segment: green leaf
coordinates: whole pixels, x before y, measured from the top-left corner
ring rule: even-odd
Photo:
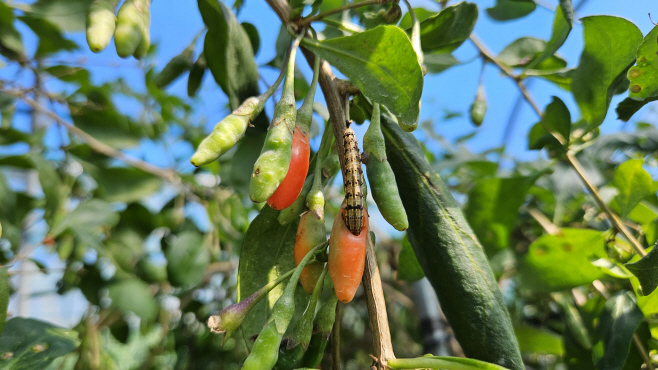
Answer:
[[[616,110],[618,115],[618,119],[626,122],[638,111],[647,104],[654,101],[658,100],[658,97],[652,97],[640,101],[630,98],[625,99],[617,105]]]
[[[566,141],[566,148],[568,145],[571,128],[571,116],[569,110],[561,99],[554,96],[551,103],[546,107],[544,115],[542,117],[542,121],[534,126],[531,131],[529,141],[529,149],[541,149],[545,146],[549,146],[553,149],[565,149],[550,133],[546,132],[545,126],[552,131],[560,134]]]
[[[42,58],[59,51],[72,51],[78,49],[78,47],[76,43],[64,37],[59,28],[48,20],[37,18],[30,16],[22,16],[17,18],[27,25],[39,38],[39,43],[36,51],[34,55],[35,58]]]
[[[532,69],[539,65],[547,59],[555,54],[555,53],[563,44],[566,40],[573,26],[573,21],[574,13],[569,0],[569,1],[562,1],[559,7],[556,9],[551,38],[546,44],[542,52],[534,58],[532,62],[528,64],[527,69]]]
[[[415,358],[393,359],[389,360],[390,369],[414,369],[418,368],[439,369],[472,370],[507,370],[506,368],[490,363],[469,358],[425,355],[425,356]]]
[[[531,0],[496,0],[496,4],[494,7],[486,9],[488,15],[493,19],[499,21],[504,21],[511,20],[523,17],[529,14],[535,10],[536,6],[535,2]]]
[[[574,73],[571,88],[575,99],[581,111],[582,118],[586,121],[590,129],[597,127],[602,123],[607,113],[608,107],[617,87],[626,77],[626,71],[634,61],[636,51],[642,40],[642,33],[633,23],[621,18],[609,16],[591,16],[582,18],[585,45],[577,68]]]
[[[617,370],[622,368],[629,352],[633,337],[637,327],[642,321],[644,317],[637,305],[632,293],[625,291],[620,291],[608,300],[605,305],[604,309],[599,318],[600,322],[600,340],[594,344],[592,353],[594,362],[599,370]]]
[[[419,115],[419,103],[423,86],[423,75],[414,50],[406,34],[396,26],[381,26],[374,29],[366,31],[350,36],[320,41],[303,38],[302,44],[335,67],[357,85],[366,97],[389,108],[396,116],[400,116],[404,126],[415,126]]]
[[[255,55],[258,53],[260,45],[260,37],[256,26],[252,24],[244,21],[241,25],[249,38],[253,53]]]
[[[451,54],[424,54],[424,64],[427,70],[427,72],[431,74],[435,73],[439,73],[453,66],[460,64],[459,60],[458,60]]]
[[[658,25],[647,34],[637,50],[637,64],[629,70],[627,76],[630,81],[630,90],[629,97],[636,100],[641,101],[650,98],[658,98]]]
[[[266,205],[251,223],[245,236],[240,254],[240,261],[238,272],[237,298],[240,302],[268,283],[276,279],[294,267],[293,250],[299,219],[282,226],[278,221],[278,212]],[[276,301],[282,293],[286,283],[283,283],[269,292],[265,298],[254,307],[247,316],[241,327],[245,338],[259,334],[267,320]],[[308,300],[308,295],[301,289],[297,289],[295,296],[295,316],[288,328],[294,328],[294,321],[301,316],[306,306],[304,302]],[[249,348],[254,343],[248,342]]]
[[[111,204],[98,199],[92,199],[80,205],[72,211],[61,218],[52,226],[50,232],[53,236],[57,236],[67,230],[71,230],[78,235],[99,235],[105,228],[116,225],[119,220],[119,216],[114,210]]]
[[[39,154],[33,153],[30,157],[31,160],[38,173],[38,178],[46,198],[45,217],[49,224],[52,224],[54,218],[59,212],[60,206],[61,208],[62,196],[61,191],[62,185],[60,177],[56,170],[52,166],[52,162],[45,159]]]
[[[141,138],[141,133],[136,125],[130,118],[119,113],[111,101],[103,99],[102,101],[88,101],[84,104],[70,102],[71,114],[74,124],[87,133],[108,145],[118,149],[122,149],[137,146]],[[92,95],[96,98],[99,95]]]
[[[629,160],[619,165],[615,171],[612,184],[618,191],[617,195],[613,200],[611,205],[618,211],[621,218],[625,218],[645,197],[652,193],[653,183],[651,176],[647,171],[643,169],[643,159],[636,159],[634,160]]]
[[[6,322],[5,329],[0,336],[0,367],[13,370],[25,370],[44,369],[55,359],[73,351],[80,344],[77,331],[61,328],[45,322],[19,317],[15,317]]]
[[[436,14],[436,11],[431,11],[424,8],[414,8],[414,13],[418,21],[418,22],[422,22],[428,18]],[[401,19],[398,25],[398,27],[405,30],[411,28],[412,24],[410,12],[407,12]]]
[[[228,164],[230,167],[228,177],[230,183],[236,192],[243,192],[245,195],[248,191],[248,188],[254,164],[258,158],[265,139],[265,135],[260,135],[258,136],[245,136],[238,144],[235,153]]]
[[[21,34],[14,28],[14,9],[3,2],[0,5],[0,52],[8,58],[16,60],[17,59],[23,59],[25,51],[23,46]]]
[[[658,285],[658,248],[654,248],[645,256],[644,256],[639,260],[635,262],[625,264],[625,267],[633,273],[638,279],[642,287],[642,291],[644,295],[649,295],[655,290]]]
[[[8,267],[0,268],[0,334],[2,333],[4,328],[6,319],[9,300],[10,290],[8,274],[7,273]],[[1,234],[1,225],[0,227],[0,236]]]
[[[413,282],[417,281],[423,278],[425,275],[420,265],[412,247],[406,235],[401,241],[401,248],[398,259],[398,264],[397,279],[402,281]]]
[[[524,202],[527,193],[537,177],[487,178],[478,180],[469,192],[468,202],[464,210],[466,218],[484,247],[488,256],[492,256],[497,252],[509,246],[511,232],[518,215],[518,210]]]
[[[624,279],[628,279],[633,275],[621,264],[613,260],[606,258],[592,258],[591,264],[601,269],[605,273],[610,276],[617,278]]]
[[[499,61],[512,67],[519,67],[530,66],[546,49],[547,45],[545,41],[531,37],[521,37],[511,43],[503,49],[496,59]],[[562,69],[567,66],[566,60],[551,54],[539,63],[535,64],[534,69],[545,70],[555,70]]]
[[[542,292],[553,292],[572,288],[589,283],[604,276],[603,272],[589,262],[591,256],[606,257],[604,248],[605,234],[595,230],[565,228],[561,230],[562,235],[542,235],[530,245],[527,253],[521,260],[518,272],[518,277],[521,288],[530,289]]]
[[[436,15],[426,19],[420,23],[420,27],[421,45],[424,52],[430,52],[447,53],[451,52],[461,45],[470,35],[474,27],[478,17],[478,7],[473,3],[461,2],[455,5],[447,7]]]
[[[128,311],[132,312],[141,318],[147,320],[154,320],[158,312],[158,306],[148,285],[142,281],[135,278],[127,278],[111,283],[108,287],[108,294],[113,306],[123,311]]]
[[[260,95],[258,82],[259,78],[258,67],[255,61],[253,49],[248,33],[237,20],[232,11],[221,2],[216,0],[198,0],[198,6],[204,22],[208,28],[204,43],[204,54],[209,68],[217,83],[228,97],[230,109],[235,110],[247,98]],[[248,131],[265,131],[269,125],[264,114],[260,114],[253,123],[256,129],[248,127]]]
[[[40,0],[30,5],[26,5],[22,4],[18,7],[27,12],[29,15],[46,19],[54,24],[62,30],[67,32],[84,30],[86,26],[86,20],[87,12],[93,0]]]
[[[546,80],[551,82],[555,84],[560,88],[566,91],[571,91],[571,86],[573,74],[576,69],[570,68],[566,68],[559,70],[526,70],[523,74],[524,77],[530,77],[535,76]]]
[[[102,188],[102,197],[109,202],[121,202],[130,203],[141,199],[157,191],[160,187],[161,181],[158,177],[135,168],[130,168],[119,167],[113,168],[99,169],[94,177],[98,183]]]
[[[403,132],[389,114],[385,112],[381,118],[382,129],[386,140],[387,158],[394,172],[401,198],[409,219],[408,237],[420,264],[437,294],[443,311],[467,357],[498,364],[513,370],[523,370],[524,366],[506,307],[483,249],[464,217],[458,205],[438,174],[433,170],[427,161],[423,150],[412,134]]]
[[[167,272],[172,284],[176,286],[180,286],[188,288],[198,285],[202,280],[210,260],[210,255],[209,250],[205,242],[203,235],[193,231],[184,231],[176,236],[173,242],[169,244],[165,252],[165,256],[167,260]]]
[[[525,325],[514,325],[514,331],[522,353],[538,353],[553,354],[558,356],[562,355],[564,351],[562,337],[559,335],[549,331]]]

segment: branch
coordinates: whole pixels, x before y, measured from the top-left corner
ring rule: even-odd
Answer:
[[[385,332],[386,334],[379,337],[375,342],[375,353],[379,354],[380,364],[386,364],[389,358],[394,358],[392,348],[385,306],[383,302],[383,293],[379,273],[376,269],[376,260],[370,242],[366,258],[366,271],[370,270],[370,278],[364,278],[364,287],[368,301],[377,302],[377,311],[373,313],[369,304],[369,316],[378,318],[374,320],[371,319],[371,329],[373,333]],[[325,99],[330,116],[330,120],[338,148],[343,148],[343,134],[346,128],[345,113],[343,109],[343,100],[337,89],[335,82],[336,78],[333,74],[329,65],[326,61],[322,61],[320,67],[319,83]],[[277,14],[284,25],[290,24],[289,18],[291,10],[285,0],[267,0],[268,4]],[[315,55],[305,48],[301,48],[310,66],[314,65]],[[344,150],[338,150],[341,167],[344,167]],[[370,267],[371,263],[374,264],[375,272]]]
[[[182,180],[173,170],[161,168],[126,154],[106,144],[95,138],[65,119],[35,100],[20,92],[10,91],[3,91],[22,100],[33,109],[47,116],[52,119],[72,133],[82,138],[90,147],[94,151],[119,160],[129,165],[156,176],[175,185],[182,185]],[[190,196],[198,200],[198,196],[190,189],[184,187]]]
[[[383,293],[382,284],[376,260],[374,249],[374,244],[370,233],[367,239],[367,246],[366,261],[363,278],[364,287],[371,331],[373,336],[374,354],[379,368],[387,368],[387,363],[389,359],[394,359],[395,357],[392,346],[385,302]]]
[[[627,229],[619,217],[606,205],[595,186],[588,178],[581,164],[572,152],[568,151],[566,155],[567,160],[579,176],[600,208],[605,212],[613,225],[631,244],[639,255],[645,256],[646,252],[638,241]],[[491,53],[473,33],[470,38],[473,43],[484,57],[494,63],[502,72],[515,81],[517,86],[525,98],[541,120],[543,113],[530,94],[524,85],[509,67],[496,60]],[[543,122],[542,124],[545,130],[549,133],[564,146],[566,146],[566,140],[560,134],[549,128]]]
[[[300,26],[307,26],[311,23],[341,12],[352,9],[365,6],[385,4],[389,2],[393,2],[397,0],[366,0],[362,1],[356,1],[350,4],[345,5],[314,16],[308,17],[302,19],[297,22]]]

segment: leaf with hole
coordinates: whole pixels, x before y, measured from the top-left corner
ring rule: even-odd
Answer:
[[[19,317],[15,317],[5,323],[5,329],[0,336],[0,364],[3,368],[17,370],[44,369],[57,358],[75,350],[79,345],[78,333],[74,330],[61,328],[42,321]]]
[[[606,257],[604,246],[606,234],[595,230],[563,228],[560,235],[544,235],[535,240],[529,247],[528,251],[520,261],[518,272],[518,279],[521,288],[544,292],[554,292],[572,288],[587,284],[605,275],[601,270],[590,264],[590,259],[594,256],[601,258]]]

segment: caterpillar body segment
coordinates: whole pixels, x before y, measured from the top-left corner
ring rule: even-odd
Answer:
[[[362,190],[363,180],[363,173],[361,159],[361,155],[355,135],[354,131],[350,128],[349,123],[343,135],[344,153],[344,162],[343,181],[345,193],[345,199],[347,204],[343,216],[344,222],[352,234],[358,236],[361,232],[363,225],[363,194]]]

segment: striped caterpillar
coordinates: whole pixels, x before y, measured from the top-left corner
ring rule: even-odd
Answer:
[[[345,194],[346,207],[343,215],[343,219],[347,227],[353,235],[359,235],[363,226],[363,195],[361,186],[363,185],[362,176],[363,172],[361,162],[361,156],[354,131],[350,128],[348,121],[348,126],[344,132],[343,136],[344,154],[344,164],[343,179]]]

